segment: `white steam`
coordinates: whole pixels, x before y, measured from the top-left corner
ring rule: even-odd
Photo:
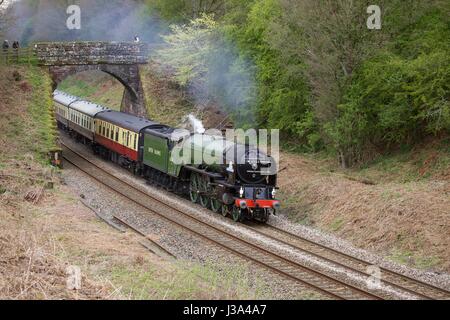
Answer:
[[[188,117],[189,122],[191,125],[194,131],[194,133],[202,134],[206,131],[202,122],[202,121],[195,117],[193,114],[189,114]]]

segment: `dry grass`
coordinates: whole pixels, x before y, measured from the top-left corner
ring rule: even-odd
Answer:
[[[31,213],[22,207],[19,215],[17,210],[8,213],[4,211],[1,215],[0,231],[1,229],[0,244],[0,299],[98,299],[104,297],[110,289],[105,285],[94,282],[83,276],[81,290],[69,290],[66,285],[68,277],[66,270],[68,263],[57,256],[60,248],[57,240],[48,236],[45,231],[45,226],[26,216]]]
[[[66,270],[67,262],[56,257],[59,247],[54,238],[49,237],[45,231],[46,225],[34,216],[40,212],[40,206],[55,181],[55,171],[37,160],[44,159],[47,145],[37,143],[38,139],[54,129],[49,125],[48,131],[33,124],[34,120],[30,106],[34,103],[41,103],[42,113],[38,118],[43,119],[47,112],[45,100],[35,101],[33,82],[40,76],[44,76],[38,69],[28,70],[22,67],[11,67],[0,70],[4,76],[0,79],[0,110],[2,117],[0,124],[0,186],[0,298],[5,299],[84,299],[101,297],[105,287],[94,283],[85,277],[84,281],[85,285],[81,291],[66,290]]]
[[[396,260],[416,267],[450,271],[450,208],[450,181],[438,175],[434,178],[407,182],[378,180],[376,186],[348,179],[347,173],[328,171],[325,162],[320,166],[316,160],[308,159],[298,155],[283,154],[281,167],[286,167],[280,174],[281,197],[285,204],[285,213],[298,222],[318,227],[326,231],[332,232],[351,241],[358,246],[389,256]]]

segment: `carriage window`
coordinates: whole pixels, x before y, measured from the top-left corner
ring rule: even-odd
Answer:
[[[138,135],[134,134],[134,149],[136,149],[137,145],[137,136]]]
[[[119,140],[119,128],[116,128],[116,136],[115,139],[117,143]]]
[[[114,140],[114,128],[112,125],[111,130],[111,137],[110,135],[111,140]]]

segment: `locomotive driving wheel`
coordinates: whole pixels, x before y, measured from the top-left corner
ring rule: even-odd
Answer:
[[[238,222],[239,222],[243,220],[243,210],[241,208],[234,206],[233,208],[232,215],[233,221]]]
[[[200,204],[205,208],[209,208],[211,204],[211,200],[208,194],[210,193],[209,191],[208,182],[206,177],[198,176],[198,185],[200,192]]]
[[[227,217],[230,213],[231,211],[228,205],[223,204],[222,207],[222,211],[221,209],[222,216]]]
[[[211,208],[213,212],[217,213],[221,213],[222,211],[222,206],[223,206],[220,200],[213,198],[211,200]]]
[[[189,192],[190,198],[193,203],[198,203],[199,199],[199,190],[198,175],[196,174],[192,174],[191,176],[190,183],[190,187]]]

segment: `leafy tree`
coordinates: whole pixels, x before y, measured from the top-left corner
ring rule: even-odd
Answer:
[[[363,161],[375,151],[384,150],[403,144],[412,144],[431,134],[437,134],[444,131],[450,132],[450,110],[449,95],[450,71],[449,42],[441,40],[450,38],[450,29],[444,13],[435,11],[422,16],[382,52],[373,58],[364,62],[357,72],[343,99],[343,103],[338,106],[339,117],[327,126],[327,131],[331,136],[336,150],[346,150],[341,155],[343,161],[348,165]]]
[[[162,67],[163,72],[172,74],[175,81],[193,96],[198,107],[203,108],[212,104],[218,104],[235,114],[239,124],[245,124],[244,119],[250,122],[252,110],[251,103],[253,86],[250,67],[247,62],[236,54],[233,44],[224,37],[217,22],[210,16],[204,14],[199,18],[192,20],[187,25],[172,25],[170,33],[162,37],[166,46],[158,51],[153,57]]]

